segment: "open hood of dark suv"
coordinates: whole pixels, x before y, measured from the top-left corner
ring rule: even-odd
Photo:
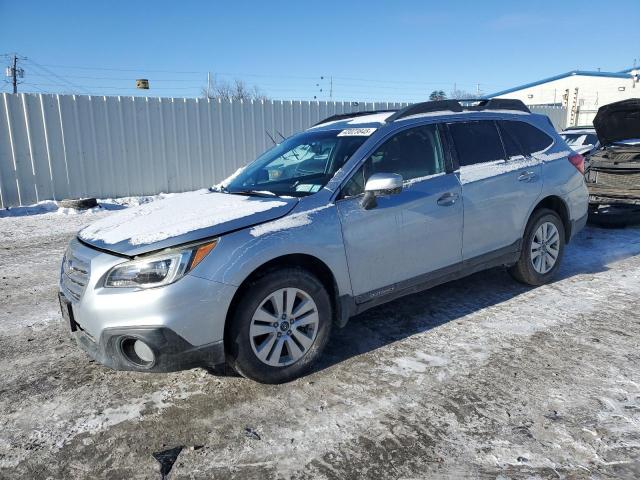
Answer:
[[[616,142],[631,139],[640,139],[640,99],[629,99],[610,104],[600,107],[593,121],[598,137],[602,146],[606,146]]]

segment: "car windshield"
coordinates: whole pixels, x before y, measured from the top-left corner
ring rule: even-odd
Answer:
[[[596,134],[584,133],[562,133],[561,136],[569,146],[595,145],[598,140]]]
[[[323,188],[339,169],[365,141],[369,137],[341,135],[341,131],[307,131],[288,138],[263,154],[256,160],[245,168],[225,186],[224,190],[230,193],[266,195],[272,194],[280,196],[306,196],[317,192]]]

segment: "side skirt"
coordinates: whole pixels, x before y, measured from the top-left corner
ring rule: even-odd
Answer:
[[[339,327],[344,327],[350,317],[374,307],[408,295],[429,289],[439,285],[465,277],[477,272],[495,267],[512,265],[518,261],[521,251],[521,241],[519,240],[513,244],[490,253],[484,254],[432,272],[353,297],[349,296],[340,296],[338,317],[336,322]]]

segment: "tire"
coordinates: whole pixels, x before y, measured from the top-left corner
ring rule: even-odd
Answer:
[[[589,224],[607,228],[623,228],[632,225],[640,224],[640,205],[617,205],[598,205],[590,207],[588,220]]]
[[[312,274],[305,269],[288,267],[269,272],[253,281],[245,288],[232,316],[232,321],[227,330],[226,340],[227,362],[242,376],[261,383],[276,384],[290,381],[309,371],[324,349],[330,336],[333,318],[332,303],[324,285]],[[290,297],[294,299],[287,309]],[[278,298],[282,307],[277,306]]]
[[[555,211],[548,209],[539,209],[533,213],[526,227],[522,243],[522,251],[518,262],[508,269],[512,277],[522,283],[533,286],[543,285],[551,281],[561,264],[565,246],[565,230],[562,220]],[[539,243],[541,235],[549,231],[549,239]],[[557,233],[557,242],[552,234],[554,227]],[[550,260],[555,254],[555,259],[552,266]],[[543,264],[545,257],[549,259],[548,263]],[[535,248],[535,244],[541,245],[540,248]],[[536,256],[535,252],[539,252]]]
[[[61,200],[57,202],[60,207],[67,208],[71,208],[75,209],[82,210],[93,208],[98,205],[96,198],[80,198],[76,199],[67,199]]]

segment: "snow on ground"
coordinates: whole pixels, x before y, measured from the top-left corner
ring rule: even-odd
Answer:
[[[558,280],[535,290],[515,283],[498,268],[378,307],[351,320],[345,329],[335,331],[325,356],[313,374],[283,386],[267,386],[198,369],[170,374],[145,374],[112,371],[94,363],[68,339],[57,313],[56,287],[60,258],[69,239],[88,222],[111,214],[105,211],[86,215],[47,214],[0,219],[0,478],[155,478],[159,476],[152,453],[184,445],[170,478],[313,478],[336,479],[359,478],[636,478],[640,477],[640,316],[636,307],[640,290],[640,229],[610,230],[588,228],[569,246]]]
[[[60,207],[57,202],[50,200],[42,201],[34,205],[15,207],[0,209],[0,218],[15,217],[19,217],[31,215],[53,214],[64,215],[88,215],[105,211],[118,210],[133,206],[137,206],[159,200],[175,196],[180,194],[169,194],[161,193],[156,195],[127,197],[100,199],[97,200],[98,206],[90,209],[77,209]]]

